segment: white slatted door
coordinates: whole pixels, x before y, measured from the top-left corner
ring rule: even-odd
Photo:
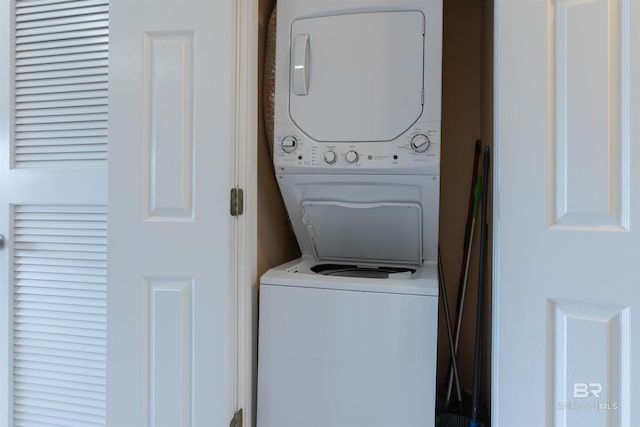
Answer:
[[[499,0],[496,4],[496,95],[495,244],[493,342],[493,425],[500,427],[523,426],[635,426],[640,422],[640,370],[637,363],[640,352],[640,191],[640,3],[634,0],[531,0]]]
[[[102,206],[19,205],[14,207],[14,308],[13,357],[14,371],[13,388],[15,425],[103,425],[105,416],[106,320],[106,208]]]
[[[106,0],[18,0],[2,2],[0,6],[1,31],[0,108],[0,231],[6,238],[6,248],[0,254],[0,367],[0,426],[49,426],[104,425],[106,409],[106,201],[108,41],[108,4]]]
[[[234,294],[232,285],[236,272],[234,241],[236,221],[229,213],[229,193],[235,171],[233,150],[235,91],[235,2],[231,0],[183,1],[115,0],[111,1],[109,168],[108,424],[114,427],[164,426],[227,426],[232,415],[235,374]]]

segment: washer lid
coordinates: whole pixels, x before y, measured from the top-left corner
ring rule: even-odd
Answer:
[[[391,12],[357,13],[298,19],[292,22],[290,40],[289,101],[290,117],[303,132],[316,141],[341,142],[391,141],[401,135],[419,119],[423,110],[424,17],[421,11],[395,11]]]
[[[312,244],[314,255],[317,261],[331,261],[385,264],[420,265],[422,261],[422,207],[416,203],[351,203],[332,201],[306,201],[301,204],[303,215],[303,221]]]

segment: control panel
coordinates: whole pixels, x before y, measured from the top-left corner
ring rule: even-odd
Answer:
[[[285,172],[293,168],[300,172],[298,168],[311,169],[329,172],[334,169],[350,169],[355,172],[359,169],[370,171],[374,169],[381,169],[390,172],[395,169],[404,168],[418,169],[439,167],[440,149],[440,123],[423,123],[415,125],[401,136],[391,141],[353,142],[319,142],[312,139],[298,130],[295,126],[276,126],[276,132],[274,144],[274,164],[279,172]]]

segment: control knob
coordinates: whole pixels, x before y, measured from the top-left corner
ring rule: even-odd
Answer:
[[[337,156],[335,152],[333,151],[328,151],[324,153],[324,159],[327,164],[334,164],[337,160]]]
[[[412,150],[418,153],[424,153],[430,148],[431,142],[428,136],[424,134],[420,133],[413,136],[411,140],[411,146]]]
[[[282,138],[281,143],[281,147],[283,151],[287,153],[291,153],[295,151],[297,147],[297,141],[296,137],[292,136],[286,136]]]
[[[357,152],[352,150],[347,152],[345,157],[347,162],[352,164],[357,162],[359,158],[359,156]]]

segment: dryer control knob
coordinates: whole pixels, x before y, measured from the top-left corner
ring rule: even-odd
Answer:
[[[430,148],[431,142],[428,136],[424,134],[417,134],[412,137],[411,142],[411,147],[415,152],[420,153],[424,153]]]
[[[352,164],[357,162],[359,158],[359,156],[357,152],[352,150],[353,151],[348,151],[345,156],[348,163],[352,163]]]
[[[333,151],[328,151],[324,153],[324,159],[327,164],[334,164],[337,160],[337,156],[335,152]]]
[[[283,151],[287,153],[291,153],[295,151],[297,147],[297,141],[296,137],[292,136],[286,136],[282,138],[281,143],[281,147]]]

